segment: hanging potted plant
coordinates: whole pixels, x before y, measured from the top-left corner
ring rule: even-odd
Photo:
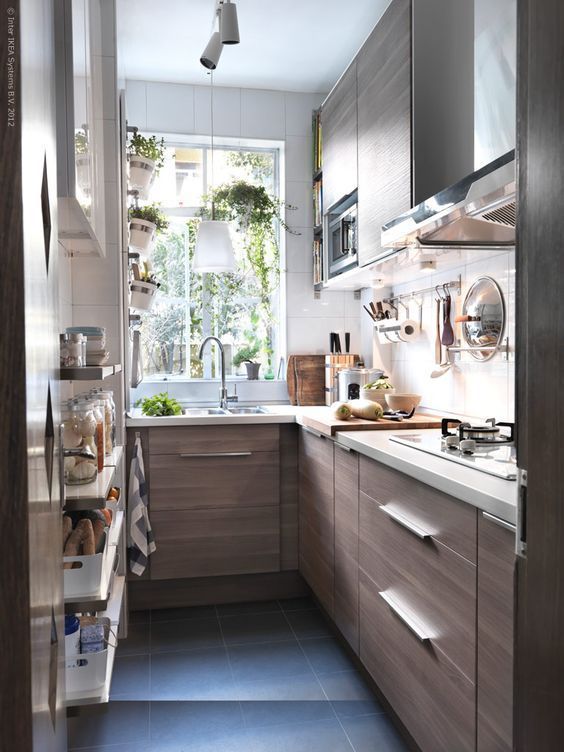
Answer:
[[[87,134],[85,129],[77,129],[75,133],[75,154],[76,180],[79,187],[85,195],[90,195],[91,189],[90,164],[90,157],[88,139]]]
[[[128,144],[129,184],[130,189],[139,191],[141,198],[146,198],[155,176],[164,164],[164,156],[165,152],[164,139],[158,140],[156,136],[144,137],[136,132]]]
[[[144,262],[142,271],[136,268],[135,277],[130,284],[130,294],[129,307],[141,310],[150,310],[155,302],[156,294],[160,284],[150,270],[147,262]]]
[[[235,355],[233,359],[233,363],[237,368],[243,363],[245,363],[248,380],[258,380],[259,376],[259,372],[261,364],[255,360],[259,353],[259,346],[247,346],[240,349]]]
[[[145,254],[149,254],[151,250],[158,232],[163,232],[168,228],[169,224],[167,217],[160,210],[158,204],[153,204],[148,206],[136,207],[131,208],[129,212],[129,246],[133,249]]]

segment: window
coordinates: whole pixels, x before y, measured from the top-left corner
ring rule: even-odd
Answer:
[[[153,308],[142,315],[142,340],[145,377],[177,379],[212,378],[219,376],[219,353],[207,348],[202,362],[198,357],[200,343],[206,335],[216,335],[224,343],[227,375],[245,374],[244,365],[235,366],[232,361],[237,352],[247,346],[257,353],[256,360],[261,363],[261,376],[274,379],[282,352],[279,323],[281,319],[279,246],[280,229],[274,221],[271,238],[266,238],[266,251],[263,267],[258,266],[249,249],[249,234],[242,224],[231,223],[238,270],[233,274],[195,274],[191,268],[198,225],[208,191],[211,186],[212,157],[210,148],[196,144],[168,141],[166,145],[165,163],[151,191],[151,201],[159,204],[169,221],[169,231],[159,235],[151,256],[152,271],[161,284]],[[213,158],[213,184],[216,188],[241,181],[252,186],[262,186],[270,196],[279,197],[279,150],[273,148],[216,146]]]

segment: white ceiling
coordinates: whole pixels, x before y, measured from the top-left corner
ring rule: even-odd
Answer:
[[[217,85],[309,92],[328,92],[388,5],[389,0],[269,0],[237,0],[241,41],[239,45],[225,46],[215,76]],[[208,78],[198,59],[210,35],[214,0],[121,0],[117,0],[118,14],[118,47],[120,58],[120,72],[125,78],[132,79],[181,83],[207,84]]]

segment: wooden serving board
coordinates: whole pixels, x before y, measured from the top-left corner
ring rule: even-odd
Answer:
[[[373,421],[357,418],[351,418],[347,421],[339,421],[332,417],[330,408],[322,407],[312,407],[300,410],[301,421],[303,425],[313,429],[327,436],[334,436],[337,431],[376,430],[414,430],[436,428],[441,428],[441,418],[421,414],[402,421],[394,421],[383,418],[377,421]]]

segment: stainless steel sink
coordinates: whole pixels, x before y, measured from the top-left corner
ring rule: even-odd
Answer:
[[[268,410],[260,406],[255,406],[253,407],[238,407],[228,408],[228,412],[234,415],[242,415],[267,414]]]
[[[213,416],[226,415],[228,414],[224,409],[220,408],[185,408],[183,414],[192,417],[202,417]]]

